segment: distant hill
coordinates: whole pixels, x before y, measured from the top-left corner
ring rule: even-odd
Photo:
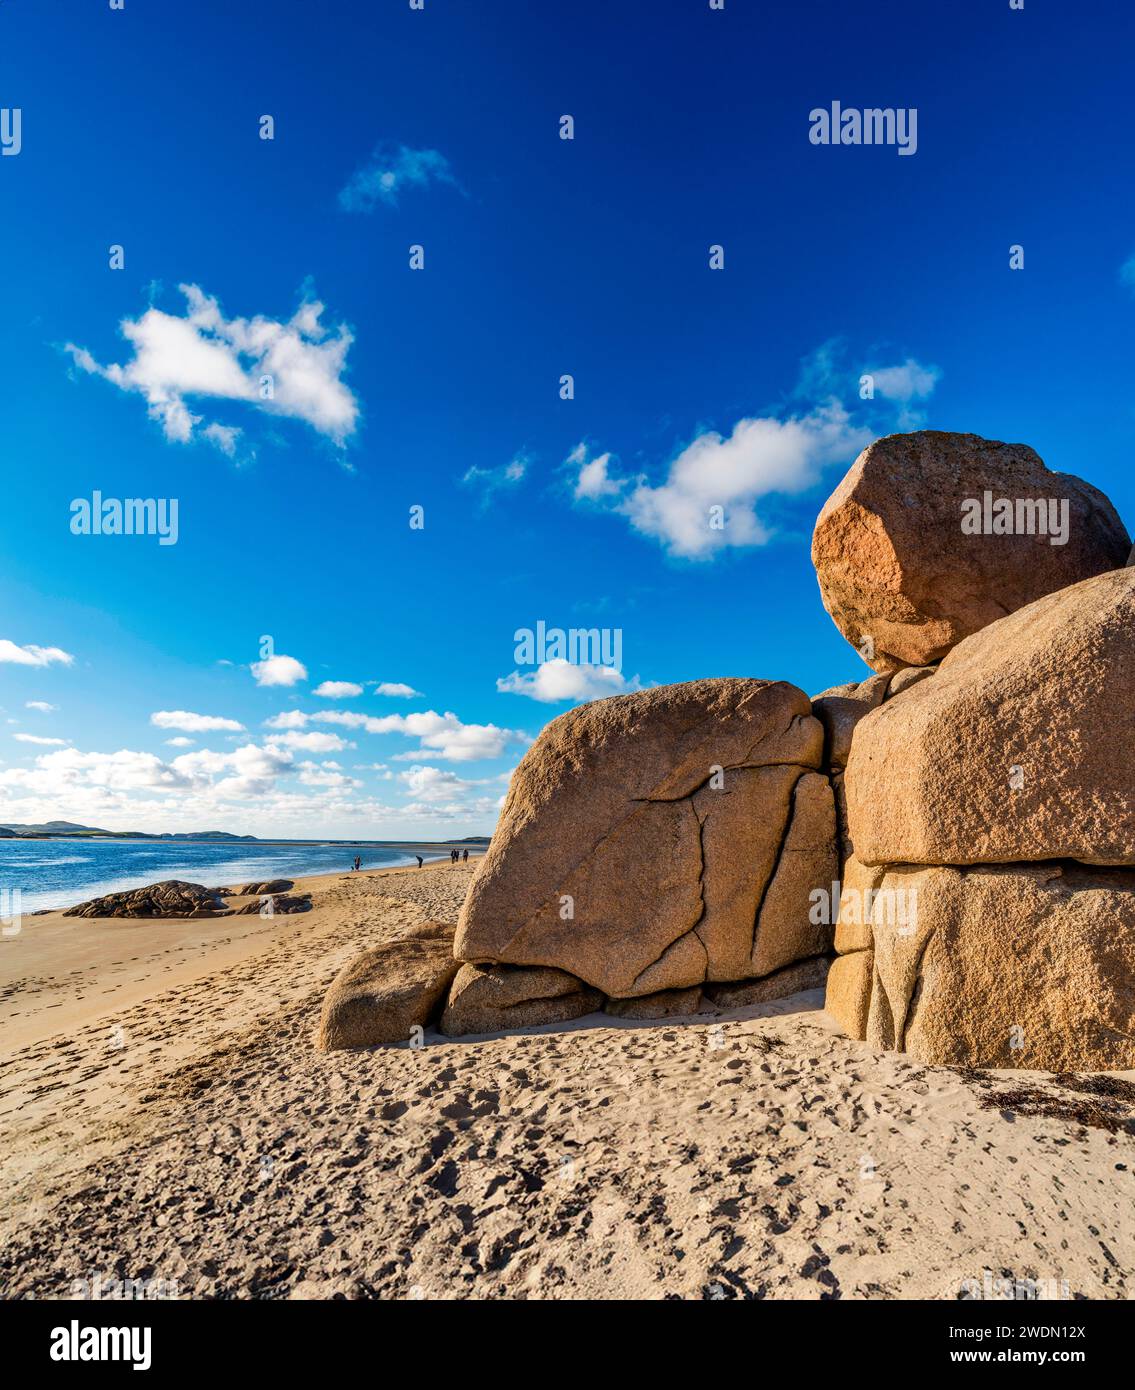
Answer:
[[[24,837],[85,836],[115,839],[183,840],[193,841],[204,840],[255,841],[257,837],[250,835],[237,835],[227,832],[215,831],[153,834],[135,831],[115,831],[59,820],[39,824],[7,823],[0,825],[0,837]]]
[[[5,823],[0,828],[8,829],[16,833],[70,833],[77,832],[92,833],[112,833],[67,821],[58,820],[37,824]]]

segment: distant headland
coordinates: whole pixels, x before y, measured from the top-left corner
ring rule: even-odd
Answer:
[[[397,848],[412,845],[488,845],[491,836],[469,836],[442,841],[353,839],[282,839],[235,834],[223,831],[174,832],[152,833],[132,830],[114,831],[61,820],[54,820],[38,824],[0,823],[0,838],[41,839],[76,838],[124,840],[249,842],[254,843],[311,843],[380,846]]]

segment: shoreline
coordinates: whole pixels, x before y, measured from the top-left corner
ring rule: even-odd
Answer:
[[[167,984],[184,983],[241,965],[249,956],[283,941],[295,944],[319,935],[339,893],[366,899],[372,895],[368,885],[397,876],[433,878],[462,870],[466,881],[474,867],[473,855],[467,865],[452,865],[442,857],[417,865],[390,865],[355,871],[349,868],[293,877],[293,894],[311,894],[312,906],[308,911],[261,918],[258,913],[192,917],[69,917],[65,906],[26,913],[17,933],[0,938],[0,1057],[17,1045],[44,1041],[54,1030],[75,1028],[121,1007],[124,1000],[144,1000],[157,962]],[[231,894],[228,901],[241,905],[253,899]],[[366,939],[366,923],[358,921],[361,941]]]
[[[90,901],[113,894],[133,891],[169,880],[176,875],[166,874],[160,878],[140,875],[106,881],[110,886],[95,884],[88,890],[82,890],[82,895],[50,906],[25,907],[19,915],[22,918],[40,918],[49,914],[62,913]],[[315,880],[334,877],[341,873],[355,873],[349,863],[342,869],[291,870],[283,869],[264,874],[264,878],[292,878],[298,887],[301,880]],[[358,872],[365,874],[378,874],[418,868],[411,853],[409,861],[361,868]],[[435,842],[429,845],[419,844],[414,848],[430,851],[423,855],[423,866],[448,862],[446,857],[438,852],[439,846]],[[471,847],[454,845],[445,848],[469,849],[469,864],[482,857],[488,846],[479,846],[476,853]],[[321,841],[301,842],[257,842],[264,844],[323,846],[329,843]],[[237,877],[250,881],[255,877],[255,870],[243,872]],[[361,850],[369,847],[360,842],[342,846]],[[113,841],[119,843],[153,844],[153,841]],[[193,866],[182,872],[186,873],[211,866]],[[201,887],[212,888],[215,884],[202,882]],[[193,878],[182,878],[186,882],[198,882]],[[95,920],[124,920],[110,917]],[[182,843],[199,844],[207,842],[196,841]],[[399,847],[390,845],[382,847],[394,849]],[[225,844],[230,842],[208,842]]]
[[[179,844],[211,844],[230,845],[234,847],[264,845],[334,846],[399,849],[404,848],[471,848],[475,845],[483,850],[489,848],[486,840],[418,841],[406,840],[275,839],[264,839],[256,837],[206,837],[143,835],[73,834],[46,834],[0,836],[0,843],[42,842],[63,840],[84,843]]]

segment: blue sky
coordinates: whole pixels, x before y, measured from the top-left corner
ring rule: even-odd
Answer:
[[[866,672],[823,611],[808,552],[814,516],[864,441],[897,428],[954,428],[1033,445],[1046,461],[1103,487],[1131,527],[1135,279],[1128,110],[1134,12],[1118,3],[1071,11],[1054,3],[791,4],[623,3],[321,3],[12,4],[0,11],[0,103],[21,112],[20,153],[0,159],[5,310],[0,353],[5,500],[0,527],[0,820],[66,818],[119,827],[393,838],[490,832],[510,769],[545,722],[587,695],[714,674],[785,678],[812,692]],[[622,673],[516,667],[513,632],[539,623],[621,630]],[[809,111],[832,103],[918,109],[918,150],[811,145]],[[102,496],[178,499],[178,537],[72,535],[71,502]],[[363,693],[314,695],[323,681],[359,684]],[[262,664],[261,638],[299,665]],[[724,531],[702,525],[710,501],[724,506]],[[858,399],[862,373],[876,375],[875,400]],[[1025,269],[1009,270],[1010,245],[1024,246]],[[410,246],[424,247],[425,269],[409,269]]]

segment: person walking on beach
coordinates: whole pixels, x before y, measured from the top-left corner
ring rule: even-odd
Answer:
[[[361,856],[356,855],[353,862],[353,871],[360,871],[361,861]]]
[[[416,855],[418,868],[420,869],[423,865],[423,857],[420,855]]]
[[[468,849],[466,848],[462,853],[462,862],[468,862]]]

